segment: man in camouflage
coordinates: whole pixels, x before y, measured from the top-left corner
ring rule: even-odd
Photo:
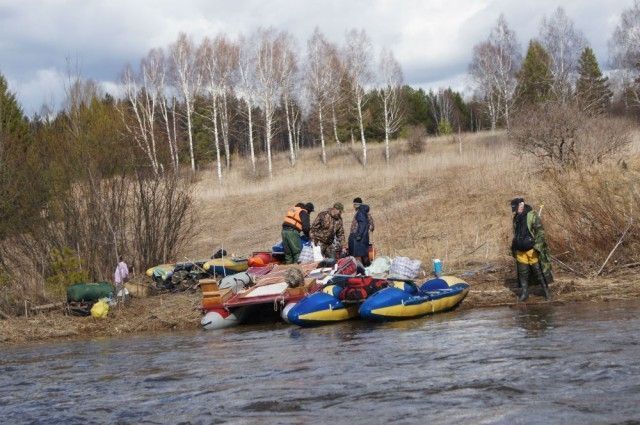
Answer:
[[[341,216],[345,206],[338,202],[330,208],[319,213],[311,226],[310,235],[312,241],[321,247],[323,257],[336,259],[336,242],[341,247],[345,245],[345,237],[343,223]]]

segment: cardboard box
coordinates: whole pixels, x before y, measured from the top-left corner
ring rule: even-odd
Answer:
[[[218,285],[218,281],[215,279],[200,279],[199,282],[202,293],[216,291],[219,289]]]
[[[207,292],[203,292],[202,308],[205,309],[220,307],[233,295],[232,288],[225,288],[225,289]]]

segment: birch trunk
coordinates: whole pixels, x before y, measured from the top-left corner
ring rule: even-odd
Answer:
[[[362,100],[360,95],[357,101],[358,118],[361,136],[362,147],[363,151],[362,161],[362,165],[366,167],[367,159],[367,149],[365,136],[364,131],[362,111]]]
[[[253,171],[255,175],[256,167],[256,162],[254,145],[253,134],[252,108],[250,101],[246,100],[247,111],[248,115],[248,130],[249,140],[250,154]]]
[[[324,136],[323,131],[322,107],[323,106],[319,105],[318,105],[319,122],[319,126],[321,145],[321,150],[322,160],[323,164],[326,164],[326,153]]]
[[[216,164],[217,174],[219,182],[223,181],[222,180],[222,169],[220,151],[219,142],[218,119],[217,101],[215,96],[212,96],[212,120],[214,127],[214,141],[216,152]]]
[[[332,119],[333,129],[335,141],[338,146],[341,145],[341,141],[339,140],[337,128],[337,118],[336,114],[335,107],[336,106],[332,105]]]
[[[385,160],[388,165],[390,158],[390,150],[389,143],[390,145],[389,137],[390,131],[389,122],[388,107],[388,103],[387,99],[383,96],[383,108],[384,116],[385,138]]]
[[[230,154],[229,131],[229,121],[228,116],[227,97],[226,90],[223,93],[223,104],[220,123],[221,122],[222,135],[223,139],[225,154],[226,168],[229,169],[230,167]]]
[[[293,131],[291,123],[289,108],[289,100],[287,95],[284,96],[284,103],[287,127],[290,156],[290,162],[293,167],[296,161],[296,157],[295,153],[293,137]]]

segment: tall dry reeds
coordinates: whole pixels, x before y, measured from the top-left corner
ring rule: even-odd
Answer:
[[[610,163],[561,173],[552,173],[546,183],[550,196],[548,200],[547,232],[549,241],[559,259],[586,275],[595,275],[640,262],[640,192],[640,173],[637,166],[633,166]]]

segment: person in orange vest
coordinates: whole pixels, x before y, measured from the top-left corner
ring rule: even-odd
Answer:
[[[301,231],[308,239],[310,228],[310,214],[315,209],[312,203],[303,204],[299,203],[287,211],[282,226],[282,240],[284,248],[285,258],[285,264],[292,264],[298,262],[298,258],[302,249]]]

